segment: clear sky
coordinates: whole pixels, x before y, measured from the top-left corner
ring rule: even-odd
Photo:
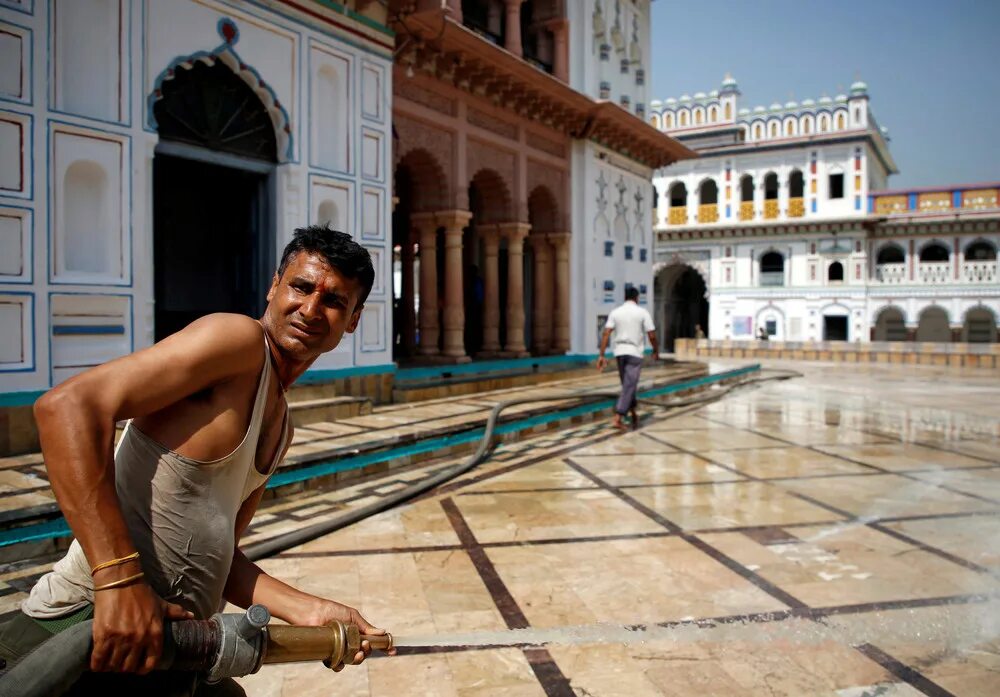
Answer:
[[[741,93],[740,108],[843,93],[858,76],[868,84],[871,108],[879,124],[889,128],[890,148],[901,172],[888,180],[892,188],[1000,181],[1000,0],[656,0],[652,5],[652,53],[650,101],[718,88],[727,70],[737,79]]]

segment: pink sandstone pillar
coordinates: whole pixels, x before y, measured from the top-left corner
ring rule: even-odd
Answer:
[[[554,307],[553,311],[554,325],[552,348],[557,353],[566,353],[569,349],[569,289],[570,283],[569,252],[570,232],[561,232],[559,233],[549,233],[548,237],[552,242],[555,249],[555,288]]]
[[[430,356],[439,354],[439,323],[438,319],[439,307],[437,292],[437,224],[432,213],[411,214],[411,225],[419,232],[420,258],[419,347],[418,351],[420,355]]]
[[[443,337],[442,352],[445,356],[463,361],[471,360],[466,356],[464,344],[464,332],[465,328],[462,243],[463,231],[472,217],[471,212],[458,210],[436,212],[435,221],[445,230],[445,294],[443,306]]]
[[[499,233],[495,225],[488,225],[477,229],[484,248],[484,304],[483,327],[483,342],[481,356],[494,356],[500,351],[499,334],[499,321],[500,317],[499,296],[499,270],[498,263],[499,241]]]
[[[522,44],[520,22],[520,12],[522,0],[504,0],[506,7],[505,40],[505,49],[518,57],[522,57]]]
[[[531,226],[527,223],[505,223],[498,226],[500,233],[507,239],[508,260],[507,313],[505,353],[514,357],[523,357],[528,355],[524,341],[524,326],[525,322],[523,280],[523,244]]]
[[[551,345],[553,285],[553,278],[551,264],[552,248],[545,234],[530,234],[527,239],[532,246],[534,261],[533,333],[532,348],[536,355],[545,355],[549,350]]]
[[[548,28],[553,32],[553,75],[558,79],[566,83],[569,83],[568,56],[568,35],[569,21],[565,18],[557,18],[548,23]]]

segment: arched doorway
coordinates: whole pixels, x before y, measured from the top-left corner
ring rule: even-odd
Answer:
[[[498,233],[498,224],[512,220],[511,196],[503,178],[494,170],[482,169],[474,175],[468,187],[469,209],[473,216],[463,234],[464,332],[465,351],[467,355],[494,355],[498,347],[507,347],[507,302],[509,273],[507,243]],[[487,250],[485,235],[497,236],[497,284],[499,301],[495,304],[486,300]],[[487,325],[497,326],[497,338],[483,335]],[[486,312],[491,313],[490,322],[486,321]]]
[[[679,338],[695,338],[699,336],[699,329],[707,339],[708,333],[709,305],[705,281],[697,270],[685,264],[675,264],[660,271],[658,287],[662,289],[664,300],[658,319],[661,342],[664,351],[671,352],[675,351],[675,340]]]
[[[267,288],[275,267],[275,239],[273,205],[273,171],[279,155],[274,125],[264,104],[250,86],[218,59],[209,64],[195,60],[188,69],[177,68],[172,79],[164,81],[152,109],[160,138],[153,163],[154,313],[154,334],[157,341],[181,329],[195,319],[212,312],[234,312],[257,317],[263,312]]]
[[[905,341],[907,338],[907,334],[904,315],[900,309],[893,307],[887,307],[880,312],[876,320],[873,341]]]
[[[927,308],[920,314],[916,337],[916,341],[929,342],[951,342],[951,334],[947,312],[942,307],[932,306]]]
[[[962,341],[970,343],[996,343],[998,338],[997,325],[997,320],[992,310],[983,306],[970,309],[966,314],[962,332]]]

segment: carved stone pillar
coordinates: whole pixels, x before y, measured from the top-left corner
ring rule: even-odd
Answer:
[[[445,295],[443,305],[443,333],[442,352],[445,356],[462,361],[471,360],[466,356],[464,344],[465,317],[464,312],[463,261],[462,237],[464,229],[468,224],[472,216],[471,212],[458,210],[436,212],[435,220],[445,231]]]
[[[503,353],[516,357],[528,356],[524,341],[524,326],[525,322],[523,276],[523,242],[531,227],[529,223],[506,223],[497,225],[501,235],[506,238],[508,245],[508,267],[506,341]]]
[[[483,326],[483,342],[481,355],[486,356],[496,355],[500,351],[499,332],[500,309],[499,302],[499,270],[498,263],[499,241],[499,233],[495,225],[476,227],[484,249],[484,303]]]
[[[423,214],[410,214],[411,225],[419,232],[420,258],[420,271],[419,288],[420,292],[419,313],[419,346],[418,351],[420,355],[430,356],[439,354],[439,306],[437,294],[437,246],[436,234],[438,225],[432,212]]]
[[[569,21],[565,18],[559,18],[549,21],[548,28],[553,32],[553,75],[558,79],[566,83],[569,82],[568,38],[569,28]]]
[[[551,241],[555,251],[554,274],[555,280],[553,316],[554,323],[553,332],[552,349],[558,353],[566,353],[569,349],[569,298],[570,282],[569,253],[570,233],[565,231],[560,233],[550,233],[546,236]]]
[[[504,0],[506,8],[505,37],[505,47],[507,51],[519,57],[523,54],[522,49],[522,45],[520,21],[520,13],[522,0]]]
[[[551,265],[552,247],[545,235],[536,233],[528,236],[528,242],[532,245],[534,261],[534,271],[532,339],[532,350],[539,355],[543,355],[548,352],[551,346],[553,320],[552,315],[553,285],[553,277]]]
[[[414,282],[415,254],[413,242],[414,232],[419,234],[419,230],[410,232],[401,249],[401,266],[400,331],[402,353],[406,356],[413,356],[415,352],[416,325],[415,310],[415,286]]]

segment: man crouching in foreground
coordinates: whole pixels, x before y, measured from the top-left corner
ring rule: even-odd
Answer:
[[[363,633],[382,634],[351,607],[301,592],[262,572],[236,546],[259,504],[267,480],[288,448],[292,433],[284,391],[322,354],[336,348],[345,332],[354,332],[375,277],[369,254],[346,234],[314,226],[297,230],[284,253],[267,295],[268,304],[260,321],[236,314],[209,314],[151,347],[86,371],[39,398],[34,410],[52,488],[75,537],[66,556],[32,590],[19,615],[0,629],[0,655],[12,663],[65,626],[94,617],[90,672],[74,688],[83,693],[122,691],[146,695],[177,691],[179,684],[200,695],[244,693],[233,680],[196,687],[191,674],[120,675],[152,671],[162,650],[163,619],[208,618],[227,601],[244,608],[258,602],[289,624],[319,626],[334,620],[357,624]],[[117,448],[113,447],[116,421],[130,420]],[[371,650],[366,641],[352,661],[359,664]]]

